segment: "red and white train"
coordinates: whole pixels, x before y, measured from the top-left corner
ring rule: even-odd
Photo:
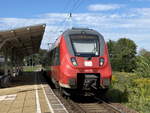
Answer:
[[[51,47],[46,60],[47,63],[48,75],[51,79],[55,85],[60,87],[61,91],[66,94],[71,94],[78,93],[83,94],[88,92],[89,93],[95,93],[98,91],[104,91],[108,89],[111,83],[112,72],[110,63],[109,62],[109,56],[107,48],[107,46],[102,35],[96,31],[91,29],[79,28],[73,28],[65,31],[56,41]]]

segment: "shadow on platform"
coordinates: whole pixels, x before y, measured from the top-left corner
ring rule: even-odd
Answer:
[[[41,76],[43,75],[39,72],[22,72],[22,74],[18,76],[11,78],[11,82],[9,87],[14,87],[26,85],[34,85],[41,84],[41,82],[39,82],[39,78],[40,79],[43,77],[39,77],[37,76]]]

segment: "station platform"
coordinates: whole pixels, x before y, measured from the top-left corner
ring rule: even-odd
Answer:
[[[43,77],[40,73],[41,72],[24,72],[23,74],[19,76],[12,79],[12,83],[11,84],[8,88],[4,88],[0,89],[0,113],[69,113],[61,102],[55,95],[52,90],[47,83],[42,81]]]

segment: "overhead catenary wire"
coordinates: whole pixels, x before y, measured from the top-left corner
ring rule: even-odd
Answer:
[[[71,9],[71,5],[73,2],[72,1],[74,0],[67,0],[66,4],[64,5],[64,9],[62,11],[67,13],[69,9],[70,7]]]
[[[60,22],[59,26],[63,26],[63,24],[66,25],[67,20],[71,20],[70,22],[73,21],[71,19],[72,18],[72,12],[76,10],[81,6],[81,4],[83,2],[83,0],[74,0],[75,2],[73,3],[73,0],[72,0],[71,1],[69,0],[67,2],[65,6],[64,9],[66,9],[66,12],[68,12],[69,13],[69,16],[67,15],[67,17],[62,22]],[[70,7],[70,9],[69,9],[69,6],[72,6],[72,7]],[[59,30],[58,28],[57,30]],[[73,4],[72,3],[73,3]],[[69,5],[70,4],[70,5]],[[72,5],[71,4],[72,4]],[[69,22],[69,21],[68,21]],[[59,32],[59,31],[58,32]]]
[[[68,14],[61,22],[57,23],[57,28],[52,32],[58,33],[56,32],[60,32],[60,26],[64,26],[62,25],[65,24],[68,18]],[[62,12],[65,12],[66,9],[66,11],[69,10],[70,7],[68,6],[71,6],[72,0],[67,0],[66,4],[65,4],[63,9]]]
[[[72,7],[70,11],[70,13],[72,13],[80,7],[82,2],[84,1],[82,0],[76,0],[76,1]]]
[[[58,32],[62,31],[60,27],[61,25],[63,29],[63,24],[64,26],[67,20],[68,20],[69,16],[67,15],[64,19],[64,20],[59,23],[57,29],[54,31]]]
[[[66,3],[66,4],[63,10],[67,10],[65,11],[69,13],[68,14],[60,23],[59,22],[57,26],[59,27],[55,28],[57,29],[53,31],[58,33],[63,32],[63,28],[64,30],[66,26],[72,27],[72,12],[78,9],[81,5],[81,2],[84,0],[75,0],[75,2],[72,1],[74,0],[69,1],[71,0],[68,0]],[[70,22],[70,26],[69,23],[66,22]],[[69,25],[66,25],[67,24]]]
[[[76,9],[77,10],[81,5],[82,3],[83,5],[84,0],[76,0],[73,5],[69,12],[69,16],[70,14],[69,19],[69,23],[67,24],[71,24],[69,26],[70,28],[73,27],[73,21],[74,23],[73,19],[73,15],[72,17],[73,13],[73,11],[74,13]]]
[[[81,2],[84,0],[76,0],[73,5],[69,11],[69,17],[67,18],[66,19],[63,23],[64,23],[68,20],[69,23],[70,21],[70,27],[72,27],[72,12],[78,9],[81,5]],[[64,25],[65,27],[65,24]]]
[[[69,13],[65,16],[67,17],[63,17],[65,18],[60,22],[57,24],[57,28],[52,32],[57,33],[58,33],[59,36],[61,32],[62,33],[64,30],[64,28],[65,30],[67,26],[69,26],[71,28],[73,23],[72,14],[72,13],[80,7],[82,2],[84,1],[82,0],[68,0],[64,6],[64,7],[63,11],[66,12],[67,12]],[[66,25],[67,23],[68,25]],[[76,2],[73,2],[74,1]]]
[[[76,10],[81,6],[81,3],[83,0],[75,0],[75,2],[73,3],[72,7],[70,7],[70,9],[69,9],[69,6],[71,6],[72,3],[72,0],[70,1],[70,0],[68,0],[68,2],[66,3],[66,5],[65,5],[66,7],[65,7],[66,8],[66,12],[68,12],[69,13],[69,17],[66,18],[61,22],[60,25],[64,24],[68,19],[72,18],[72,12]],[[71,13],[71,16],[70,16]],[[69,4],[70,4],[70,5]]]

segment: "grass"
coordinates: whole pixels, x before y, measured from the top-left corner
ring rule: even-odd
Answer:
[[[40,68],[41,68],[41,65],[38,65],[34,66],[25,66],[23,67],[23,71],[27,72],[31,72],[35,71]]]
[[[132,108],[141,113],[150,113],[150,78],[141,78],[135,74],[133,73],[117,72],[113,72],[112,83],[112,85],[110,89],[107,94],[107,96],[111,98],[113,102],[118,102],[122,103],[131,108]]]

